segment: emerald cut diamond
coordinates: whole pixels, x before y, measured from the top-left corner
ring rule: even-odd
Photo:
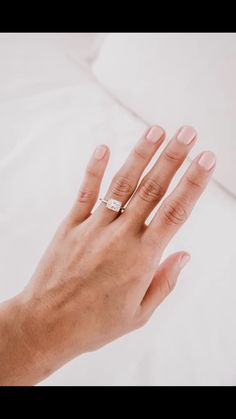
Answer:
[[[121,208],[122,204],[120,201],[113,199],[108,199],[106,206],[107,208],[112,210],[116,212],[119,212]]]

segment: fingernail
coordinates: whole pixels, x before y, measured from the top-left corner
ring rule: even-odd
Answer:
[[[197,135],[196,131],[190,126],[185,126],[181,128],[177,135],[177,139],[182,143],[187,145],[190,144]]]
[[[190,257],[191,258],[189,254],[184,254],[180,259],[179,261],[180,269],[183,269],[186,264],[190,261]]]
[[[97,160],[100,160],[105,156],[107,149],[105,146],[101,145],[99,145],[95,150],[94,155]]]
[[[164,131],[161,127],[157,126],[153,126],[149,131],[147,135],[146,136],[147,141],[154,144],[155,143],[159,140],[160,140],[163,135],[164,135]]]
[[[198,161],[199,165],[203,168],[208,171],[214,167],[216,160],[215,156],[212,152],[208,151],[205,151],[200,157]]]

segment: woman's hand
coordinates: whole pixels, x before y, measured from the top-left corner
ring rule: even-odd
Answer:
[[[159,264],[163,251],[168,243],[188,217],[193,207],[205,188],[214,170],[215,160],[214,154],[208,151],[196,157],[174,191],[164,199],[151,223],[147,226],[145,221],[150,213],[164,196],[172,178],[184,160],[196,141],[196,133],[192,127],[182,127],[168,144],[152,168],[137,186],[143,171],[163,141],[165,134],[162,128],[155,126],[147,130],[131,152],[127,160],[113,179],[105,197],[106,200],[112,198],[121,202],[123,207],[128,201],[125,211],[118,213],[107,208],[103,201],[92,214],[90,214],[97,200],[101,181],[109,158],[109,149],[104,145],[99,146],[95,151],[88,165],[78,197],[68,216],[64,219],[32,278],[25,290],[10,302],[12,323],[17,330],[16,342],[22,341],[19,350],[25,354],[22,363],[18,360],[14,361],[14,350],[11,359],[11,374],[5,365],[0,365],[0,381],[4,384],[33,384],[41,380],[78,354],[96,349],[114,339],[145,324],[155,309],[173,288],[181,270],[190,257],[186,252],[175,253]]]

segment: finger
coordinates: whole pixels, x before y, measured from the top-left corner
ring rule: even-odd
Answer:
[[[140,311],[140,316],[147,320],[153,312],[167,296],[168,296],[175,286],[179,275],[184,266],[188,263],[190,259],[190,255],[185,252],[178,252],[170,256],[161,264],[156,272],[150,285],[145,295],[141,304]]]
[[[131,200],[126,210],[126,217],[130,214],[135,223],[138,228],[143,227],[143,224],[150,213],[165,194],[172,179],[176,172],[183,162],[195,143],[197,136],[196,131],[191,127],[185,126],[180,129],[177,132],[168,144],[151,170],[143,179]]]
[[[189,216],[194,206],[206,187],[214,170],[215,164],[215,157],[213,153],[209,151],[205,151],[196,157],[172,193],[165,199],[149,226],[145,232],[147,238],[151,238],[152,243],[158,236],[158,246],[165,247],[170,240]]]
[[[70,216],[73,223],[80,223],[90,216],[92,210],[98,198],[99,191],[101,182],[109,159],[109,150],[106,145],[102,144],[97,147],[94,152],[86,168],[85,174],[75,203],[71,211]]]
[[[105,196],[105,200],[112,199],[110,198],[120,201],[124,205],[129,200],[135,189],[141,175],[160,145],[163,141],[165,136],[164,130],[158,126],[153,126],[146,131],[137,144],[131,152],[126,161],[114,177],[108,190]],[[95,212],[100,219],[106,223],[113,221],[117,217],[117,213],[107,208],[105,204],[102,202]]]

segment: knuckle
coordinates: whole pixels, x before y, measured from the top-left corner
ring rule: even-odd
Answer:
[[[112,194],[114,194],[118,196],[123,196],[129,194],[130,194],[133,192],[134,188],[130,181],[127,177],[123,176],[117,176],[114,180],[112,186],[112,191],[111,189]]]
[[[166,275],[165,274],[163,278],[162,276],[162,281],[160,281],[159,288],[160,294],[162,297],[161,296],[161,301],[165,299],[173,290],[175,287],[176,283],[177,282],[173,280]]]
[[[164,204],[163,209],[164,219],[167,225],[173,225],[173,224],[177,225],[181,224],[185,222],[187,218],[187,212],[183,204],[175,200],[170,200],[172,201],[166,201]]]
[[[193,178],[189,177],[191,176],[186,176],[186,180],[185,178],[187,186],[195,190],[198,190],[202,188],[202,186],[198,181]]]
[[[137,157],[142,160],[146,161],[148,158],[146,154],[137,147],[135,147],[133,151],[135,157]]]
[[[98,175],[96,171],[93,171],[95,170],[91,168],[87,168],[86,173],[89,177],[96,178],[97,180],[98,176]]]
[[[79,203],[90,203],[94,198],[94,193],[92,191],[83,189],[84,190],[79,191],[78,200]]]
[[[167,276],[166,281],[167,294],[168,294],[172,292],[175,286],[175,281],[171,281]]]
[[[176,153],[170,150],[165,150],[163,153],[166,160],[171,162],[172,163],[180,163],[182,160],[180,156]]]
[[[156,180],[152,179],[148,179],[144,181],[143,185],[141,185],[140,190],[140,195],[141,199],[149,203],[153,203],[157,202],[163,197],[164,193],[164,189]]]

